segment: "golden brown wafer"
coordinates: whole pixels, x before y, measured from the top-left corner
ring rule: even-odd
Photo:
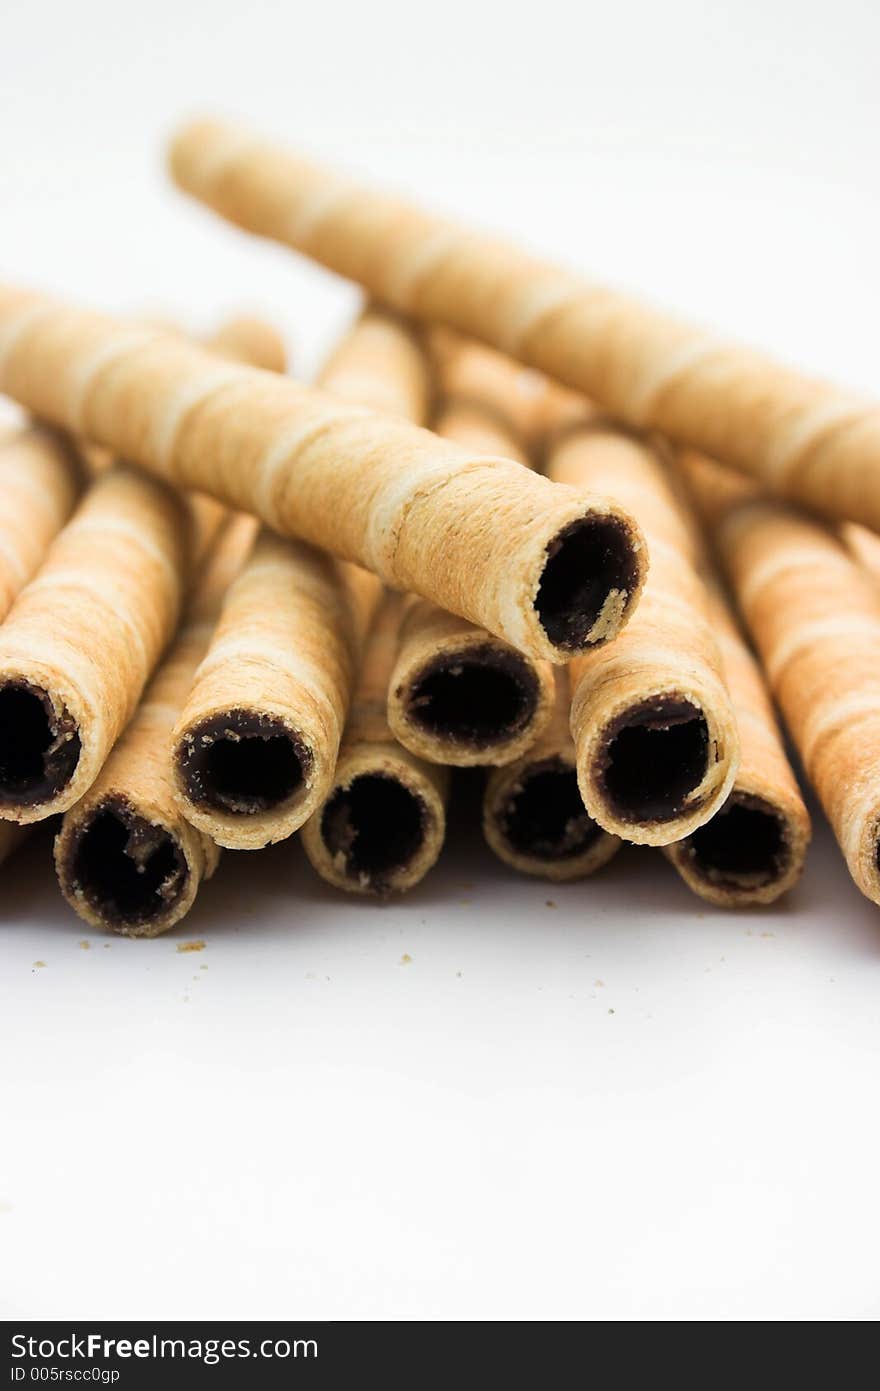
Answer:
[[[485,630],[425,600],[410,601],[400,626],[399,646],[388,690],[388,723],[397,740],[417,756],[445,765],[468,766],[508,763],[524,752],[550,720],[553,704],[552,667],[548,662],[529,658]],[[524,439],[517,431],[528,431],[539,412],[531,386],[522,402],[520,378],[532,375],[487,349],[435,331],[429,335],[437,373],[440,406],[433,426],[438,434],[465,447],[508,457],[528,465]]]
[[[684,837],[709,820],[724,803],[732,787],[740,756],[736,721],[724,683],[720,655],[711,628],[705,587],[699,574],[690,522],[673,490],[656,449],[595,417],[568,429],[550,450],[548,469],[553,477],[595,488],[610,479],[627,507],[635,509],[652,554],[649,574],[636,617],[613,645],[577,659],[572,665],[573,692],[571,718],[581,792],[588,812],[605,830],[637,843],[664,845]]]
[[[483,801],[483,830],[488,845],[501,860],[520,872],[558,882],[586,877],[608,862],[618,850],[622,841],[599,828],[586,811],[578,787],[575,751],[569,727],[570,711],[570,684],[568,672],[556,668],[554,709],[550,724],[525,754],[509,765],[492,770],[487,780]]]
[[[68,809],[89,789],[114,744],[134,712],[147,680],[176,626],[186,585],[222,520],[223,510],[215,500],[204,496],[184,499],[165,483],[128,464],[117,464],[96,476],[72,518],[55,539],[39,571],[19,595],[0,632],[0,816],[25,824]]]
[[[483,340],[583,392],[632,427],[654,429],[760,477],[767,487],[835,516],[880,527],[880,490],[874,484],[880,465],[880,409],[833,386],[809,378],[753,350],[732,345],[647,304],[536,259],[491,236],[476,234],[390,195],[360,185],[232,126],[204,119],[182,127],[170,150],[171,171],[178,185],[239,226],[287,244],[361,284],[380,299],[416,317],[444,323]]]
[[[324,802],[329,792],[363,640],[382,588],[377,578],[360,568],[337,561],[305,543],[282,539],[264,529],[240,575],[230,588],[216,632],[175,727],[171,743],[172,773],[180,810],[192,824],[227,848],[257,848],[289,836]],[[365,312],[338,345],[321,372],[324,386],[349,403],[412,413],[426,411],[430,381],[422,350],[411,330],[394,316],[374,308]]]
[[[557,408],[558,386],[541,373],[515,362],[510,358],[447,328],[434,324],[423,329],[426,345],[436,374],[438,403],[448,423],[448,436],[474,449],[474,433],[490,415],[494,424],[504,428],[514,450],[512,457],[530,465],[543,440],[548,412]],[[458,420],[462,421],[459,434]]]
[[[174,788],[180,810],[192,824],[226,848],[257,848],[289,836],[325,800],[331,784],[358,657],[376,595],[374,578],[303,543],[286,540],[263,530],[243,570],[230,587],[219,624],[175,726],[171,743]]]
[[[0,631],[0,814],[21,824],[39,820],[71,806],[90,786],[136,706],[147,679],[177,621],[192,548],[193,513],[167,486],[132,467],[117,465],[94,481],[71,521],[60,532],[35,578],[23,589]]]
[[[728,801],[709,822],[678,842],[664,847],[664,852],[688,886],[702,898],[720,907],[741,907],[772,903],[793,887],[802,871],[810,836],[810,818],[787,757],[761,671],[740,632],[721,587],[709,581],[710,622],[721,652],[725,679],[739,729],[741,760]]]
[[[0,621],[5,617],[19,592],[36,571],[54,538],[68,519],[85,483],[86,468],[74,445],[62,434],[46,426],[32,424],[3,434],[0,444]]]
[[[841,539],[851,554],[873,577],[876,581],[880,581],[880,534],[854,523],[843,523],[840,528]]]
[[[191,909],[202,880],[214,873],[220,853],[212,840],[191,826],[181,815],[175,802],[169,769],[168,750],[171,731],[207,647],[226,591],[253,543],[256,521],[241,515],[226,522],[193,589],[181,628],[146,690],[144,698],[88,792],[65,815],[55,843],[55,865],[61,889],[70,906],[90,925],[129,936],[155,937],[178,923]]]
[[[856,885],[873,902],[880,903],[878,839],[880,832],[880,603],[875,580],[852,556],[838,536],[814,518],[790,505],[762,496],[756,488],[734,487],[721,467],[688,454],[681,466],[707,524],[712,526],[719,551],[742,615],[758,650],[768,680],[808,776],[819,797]]]
[[[398,744],[389,731],[386,715],[386,695],[404,598],[391,592],[384,597],[367,641],[361,672],[339,756],[334,783],[326,802],[301,829],[303,846],[314,869],[331,885],[351,892],[382,896],[414,887],[438,859],[445,835],[445,810],[450,775],[446,769],[423,761]]]
[[[371,569],[393,587],[414,591],[482,626],[531,655],[558,661],[614,636],[634,605],[642,578],[641,539],[633,522],[614,502],[549,483],[510,461],[473,455],[410,425],[335,401],[324,393],[255,369],[218,362],[214,356],[162,333],[129,327],[106,317],[63,306],[49,298],[2,288],[0,295],[0,388],[44,417],[97,441],[183,487],[205,491],[234,507],[254,512],[276,531],[302,538]]]

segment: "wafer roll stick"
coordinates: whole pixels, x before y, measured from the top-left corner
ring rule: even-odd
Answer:
[[[550,724],[525,754],[509,765],[492,770],[487,780],[483,801],[483,831],[488,845],[501,860],[520,872],[558,882],[585,877],[609,861],[617,851],[622,841],[603,830],[586,812],[578,786],[575,750],[569,727],[570,713],[570,682],[568,672],[556,668],[554,708]]]
[[[66,902],[90,925],[129,936],[155,937],[178,923],[192,908],[201,882],[215,870],[220,853],[212,840],[189,824],[177,809],[169,770],[168,749],[172,727],[189,691],[196,669],[207,648],[227,587],[237,573],[254,540],[256,521],[241,515],[225,523],[189,599],[182,626],[146,690],[144,698],[89,791],[65,815],[55,843],[55,867]]]
[[[325,803],[304,826],[301,833],[304,849],[315,870],[334,887],[357,893],[382,896],[414,887],[437,861],[445,836],[445,812],[449,783],[449,770],[423,761],[395,742],[388,727],[385,709],[386,695],[403,603],[402,595],[385,595],[367,641],[362,668],[337,765],[333,787]]]
[[[72,442],[55,430],[35,424],[4,433],[0,441],[0,622],[5,617],[18,593],[36,571],[52,541],[69,517],[85,482],[86,468]]]
[[[398,420],[370,414],[270,373],[223,363],[198,348],[34,295],[0,289],[0,388],[42,416],[106,445],[182,487],[203,490],[234,507],[254,512],[276,531],[302,538],[371,569],[392,586],[419,593],[503,637],[524,652],[558,661],[614,635],[628,616],[638,592],[644,563],[640,537],[633,521],[612,501],[553,485],[509,461],[476,456]]]
[[[187,582],[221,523],[223,511],[215,500],[207,497],[184,499],[166,484],[127,464],[118,464],[96,476],[72,518],[55,539],[40,570],[19,595],[0,631],[0,816],[25,824],[68,809],[89,789],[116,740],[134,712],[146,682],[177,623]]]
[[[755,351],[730,344],[649,305],[531,257],[493,237],[472,232],[399,199],[353,182],[230,125],[202,119],[182,127],[170,149],[171,171],[180,187],[241,227],[286,244],[367,287],[375,296],[414,316],[451,325],[573,386],[634,427],[652,428],[763,478],[765,485],[837,517],[848,517],[880,528],[880,408],[811,379]]]
[[[607,831],[638,843],[663,845],[682,838],[710,819],[728,798],[740,759],[736,722],[723,679],[720,654],[711,630],[705,587],[698,573],[690,524],[671,487],[657,451],[595,418],[570,428],[551,450],[548,467],[551,476],[595,487],[610,479],[628,507],[636,509],[651,552],[651,567],[636,617],[612,647],[579,658],[572,664],[573,690],[571,728],[577,752],[579,784],[588,813]]]
[[[880,535],[858,524],[844,523],[840,529],[841,539],[854,559],[871,574],[876,582],[880,582]]]
[[[710,622],[721,652],[725,678],[740,734],[741,760],[729,799],[709,822],[663,850],[686,884],[703,899],[722,907],[743,907],[774,902],[792,887],[801,874],[810,837],[810,818],[786,754],[761,671],[745,642],[719,585],[708,583]]]
[[[367,306],[340,340],[317,376],[319,385],[343,403],[366,408],[417,425],[425,423],[431,414],[434,392],[432,368],[421,337],[407,320],[382,306],[372,304]]]
[[[488,415],[505,428],[515,446],[513,457],[531,465],[533,456],[542,444],[549,411],[557,410],[560,388],[543,374],[514,361],[509,357],[435,323],[424,329],[425,342],[436,373],[439,404],[446,417],[463,420],[461,442],[473,449],[473,434]],[[459,439],[457,431],[451,428],[449,438]]]
[[[489,632],[422,599],[409,603],[400,627],[399,646],[388,690],[388,720],[392,733],[410,751],[433,762],[457,766],[506,764],[521,755],[547,725],[553,711],[554,689],[551,663],[528,658]],[[514,422],[526,415],[516,396],[521,369],[478,345],[463,345],[460,354],[447,344],[439,363],[438,382],[443,402],[434,423],[438,434],[464,445],[528,462]],[[504,416],[508,398],[511,415]]]
[[[227,848],[257,848],[289,836],[322,804],[329,792],[364,636],[380,594],[381,584],[371,573],[328,557],[306,543],[283,540],[265,529],[227,596],[217,629],[176,725],[171,742],[172,774],[180,809],[192,824]],[[429,381],[423,354],[414,334],[394,316],[368,309],[342,340],[321,373],[325,387],[350,403],[415,414],[426,412]]]
[[[357,660],[375,596],[375,579],[353,566],[346,566],[305,543],[292,542],[263,531],[246,565],[229,590],[218,627],[172,734],[171,751],[174,784],[179,807],[190,823],[226,848],[257,848],[289,836],[324,801],[331,785]]]
[[[682,468],[706,521],[713,526],[718,549],[742,613],[805,770],[822,803],[855,883],[870,900],[880,904],[880,603],[874,578],[854,560],[839,538],[809,515],[757,492],[729,487],[723,468],[689,455]]]
[[[93,782],[113,744],[133,712],[148,677],[177,620],[189,558],[192,517],[183,501],[162,483],[129,466],[117,465],[95,481],[72,519],[56,539],[35,578],[23,589],[0,631],[0,815],[21,823],[36,821],[71,806]]]

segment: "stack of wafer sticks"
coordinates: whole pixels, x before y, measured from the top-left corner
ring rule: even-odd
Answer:
[[[657,847],[695,894],[722,907],[772,903],[798,881],[811,824],[788,751],[792,750],[830,822],[856,886],[880,904],[880,479],[880,409],[600,287],[215,121],[184,126],[169,151],[177,185],[242,229],[283,242],[363,286],[368,301],[311,387],[284,375],[283,349],[269,326],[238,320],[201,346],[166,328],[117,320],[15,287],[0,287],[0,387],[31,419],[0,442],[0,860],[36,822],[61,813],[54,858],[62,894],[96,928],[152,937],[180,922],[225,849],[257,849],[299,833],[310,864],[331,886],[367,897],[412,889],[434,865],[443,846],[453,768],[484,768],[482,817],[487,847],[516,871],[558,882],[592,875],[627,841]]]

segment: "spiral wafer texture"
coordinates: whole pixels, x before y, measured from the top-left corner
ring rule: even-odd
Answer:
[[[365,412],[274,374],[236,365],[154,330],[133,327],[38,296],[0,288],[0,388],[48,420],[96,440],[185,489],[200,490],[235,508],[253,512],[279,533],[301,538],[374,571],[391,587],[415,591],[509,641],[525,653],[557,661],[613,637],[632,610],[642,578],[645,555],[634,521],[612,500],[552,484],[507,460],[475,455],[398,420]]]
[[[588,395],[617,418],[638,429],[653,429],[757,476],[767,488],[837,518],[848,518],[880,529],[880,407],[779,364],[762,353],[730,343],[636,299],[529,256],[498,238],[473,232],[396,197],[359,184],[232,125],[208,119],[190,122],[178,132],[170,148],[170,171],[180,187],[237,225],[288,245],[366,287],[374,296],[416,317],[443,323],[482,340]]]

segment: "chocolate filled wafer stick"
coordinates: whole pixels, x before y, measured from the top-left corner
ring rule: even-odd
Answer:
[[[359,653],[376,595],[374,578],[301,542],[288,541],[263,530],[243,570],[230,587],[219,624],[175,726],[171,741],[172,775],[180,809],[192,824],[226,848],[257,848],[289,836],[323,802],[331,784]]]
[[[613,637],[634,607],[645,557],[636,525],[613,501],[552,484],[509,461],[470,453],[400,421],[340,403],[321,391],[251,368],[220,362],[213,355],[154,330],[139,329],[35,295],[0,288],[0,388],[43,417],[94,440],[183,487],[207,492],[229,505],[253,512],[279,533],[297,536],[371,569],[393,587],[414,591],[492,631],[528,654],[558,661]]]
[[[304,826],[301,833],[304,848],[313,867],[330,885],[355,893],[383,896],[415,887],[437,860],[445,838],[445,812],[450,774],[446,769],[423,761],[395,742],[388,727],[384,704],[404,598],[398,594],[385,595],[367,641],[362,668],[338,760],[334,782],[326,802]]]
[[[25,824],[68,809],[89,788],[135,709],[149,677],[176,626],[188,580],[221,523],[224,510],[211,497],[183,498],[165,483],[129,464],[118,464],[97,475],[72,518],[55,539],[39,571],[19,595],[0,631],[0,816]]]
[[[569,426],[549,452],[548,470],[552,476],[596,488],[609,479],[627,506],[636,510],[651,552],[651,565],[637,615],[612,647],[579,657],[572,665],[573,690],[571,727],[576,749],[581,792],[589,814],[607,831],[638,843],[666,845],[685,836],[709,820],[723,805],[731,791],[740,756],[736,722],[724,681],[720,654],[711,628],[706,590],[698,571],[690,524],[655,449],[594,417]]]
[[[0,815],[25,824],[67,809],[88,789],[135,708],[146,681],[176,623],[190,561],[196,517],[167,486],[133,468],[119,464],[95,480],[72,519],[55,540],[40,571],[22,591],[0,631]]]
[[[880,582],[880,534],[854,523],[844,523],[840,529],[841,539],[851,554],[872,576],[876,582]]]
[[[654,429],[760,477],[767,487],[832,515],[880,527],[880,408],[744,348],[732,345],[633,298],[536,259],[491,236],[475,233],[397,198],[356,183],[233,126],[202,119],[182,127],[169,151],[172,174],[182,188],[242,228],[285,243],[362,285],[379,298],[416,317],[449,324],[580,390],[632,427]]]
[[[68,519],[85,484],[87,469],[78,451],[66,437],[49,427],[33,424],[6,432],[0,439],[0,620],[5,617],[19,592],[36,571],[54,538]]]
[[[710,821],[680,841],[663,848],[665,853],[686,884],[702,898],[720,907],[742,907],[772,903],[793,887],[802,871],[810,836],[810,818],[785,752],[763,676],[744,639],[718,584],[708,583],[711,625],[721,652],[725,678],[740,734],[741,760],[729,799]]]
[[[178,810],[169,773],[168,749],[171,731],[207,646],[226,591],[253,543],[256,521],[242,515],[225,523],[195,583],[180,630],[153,677],[136,712],[88,792],[65,815],[55,843],[55,865],[61,889],[70,906],[90,925],[129,936],[156,936],[177,924],[192,907],[201,882],[214,872],[220,853],[212,840],[189,824]]]
[[[399,646],[388,690],[388,722],[394,736],[412,752],[433,762],[457,766],[506,763],[517,757],[536,739],[551,717],[553,701],[552,666],[546,661],[531,659],[487,631],[422,599],[409,603],[400,626]],[[528,465],[525,442],[541,406],[531,381],[523,399],[521,377],[535,377],[491,351],[435,330],[430,336],[440,404],[433,424],[437,433],[466,447],[504,456]]]
[[[550,724],[528,751],[514,762],[489,773],[483,799],[483,829],[487,843],[499,858],[522,873],[560,882],[585,877],[607,863],[617,851],[622,841],[604,831],[586,812],[578,786],[575,750],[570,731],[570,685],[568,672],[556,668],[554,709]]]
[[[854,559],[839,537],[807,513],[766,496],[709,461],[688,454],[683,462],[684,473],[706,523],[711,527],[734,594],[796,748],[838,840],[852,878],[868,899],[880,904],[880,600],[874,577]]]
[[[174,730],[171,746],[172,773],[181,810],[190,822],[226,848],[257,848],[291,835],[324,801],[329,792],[364,637],[380,594],[381,582],[367,571],[334,559],[303,542],[282,539],[264,528],[241,574],[230,588],[217,629]],[[415,335],[394,317],[371,309],[346,333],[320,374],[323,385],[347,403],[414,415],[426,413],[429,388],[428,371]]]

